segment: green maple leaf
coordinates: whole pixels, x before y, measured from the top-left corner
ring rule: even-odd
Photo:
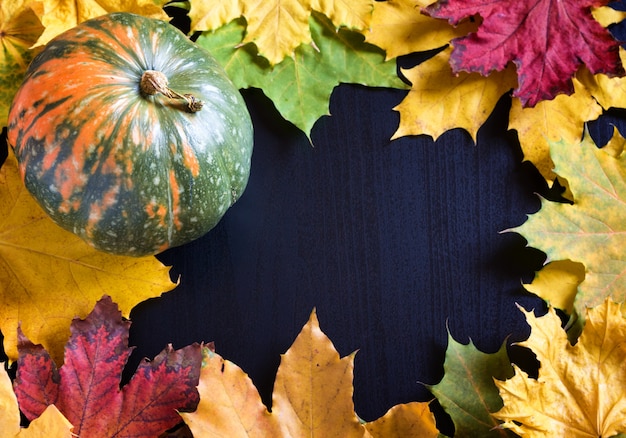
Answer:
[[[602,150],[597,147],[587,132],[582,140],[577,146],[562,142],[552,143],[550,147],[556,173],[567,180],[574,197],[574,204],[555,203],[543,199],[540,211],[530,216],[524,224],[512,230],[523,235],[530,245],[547,253],[548,260],[570,260],[582,263],[585,267],[585,276],[579,287],[574,303],[574,310],[580,315],[585,315],[585,307],[594,307],[602,303],[609,296],[619,303],[626,298],[626,230],[626,156],[623,152],[624,142],[614,140]]]
[[[365,43],[363,35],[343,28],[339,30],[324,16],[315,12],[309,21],[314,45],[302,45],[297,48],[293,58],[289,57],[272,67],[267,60],[257,54],[254,44],[239,46],[245,34],[245,21],[239,18],[215,31],[202,33],[196,42],[209,51],[222,65],[233,82],[240,88],[259,87],[272,101],[282,116],[310,136],[313,125],[321,116],[329,114],[329,100],[334,87],[341,83],[351,83],[374,87],[407,88],[397,75],[395,60],[385,62],[385,53],[375,46]]]
[[[447,413],[451,416],[455,426],[454,438],[467,437],[475,438],[486,437],[511,437],[516,435],[504,429],[494,428],[501,423],[490,414],[499,410],[503,404],[493,378],[503,380],[513,375],[513,369],[508,358],[505,344],[496,353],[488,354],[481,352],[471,342],[466,345],[456,342],[449,333],[444,366],[444,376],[438,384],[429,387]]]

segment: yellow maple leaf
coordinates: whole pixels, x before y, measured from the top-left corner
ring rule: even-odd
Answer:
[[[622,316],[621,305],[606,299],[603,304],[587,311],[584,329],[577,343],[571,346],[561,325],[561,320],[552,307],[544,317],[537,317],[531,312],[523,311],[531,328],[529,339],[519,344],[532,349],[540,362],[538,379],[531,378],[514,365],[516,375],[505,381],[495,381],[505,406],[493,415],[504,421],[503,426],[524,437],[569,438],[607,437],[626,432],[626,354],[626,319]]]
[[[618,158],[623,153],[626,148],[626,138],[623,137],[619,131],[616,126],[613,126],[613,135],[606,144],[602,147],[603,151],[607,153],[614,158]]]
[[[610,78],[602,74],[593,75],[586,69],[580,69],[573,80],[574,90],[573,95],[559,95],[553,100],[539,102],[534,108],[523,108],[519,99],[514,98],[509,116],[509,129],[517,130],[520,143],[525,159],[533,164],[547,181],[553,181],[557,177],[553,171],[554,164],[550,156],[550,142],[563,141],[574,144],[581,140],[586,122],[597,119],[605,109],[612,107],[623,107],[626,100],[626,78],[618,77]],[[623,11],[617,11],[609,7],[604,7],[593,10],[594,17],[604,26],[621,21],[626,15]],[[621,62],[626,64],[626,51],[620,47]]]
[[[36,52],[30,49],[40,36],[44,29],[32,8],[30,0],[0,1],[0,40],[2,47],[0,54],[0,126],[6,126],[8,113],[13,98],[23,79],[26,69]]]
[[[28,428],[23,428],[14,438],[76,438],[76,434],[72,433],[73,426],[54,405],[49,405],[39,417],[31,422]]]
[[[554,164],[550,156],[550,143],[561,141],[571,144],[576,144],[580,142],[584,129],[585,122],[598,118],[602,113],[602,108],[587,89],[577,78],[573,78],[575,92],[571,95],[560,94],[553,100],[540,102],[534,107],[523,108],[519,99],[513,99],[512,105],[509,116],[509,128],[517,131],[524,158],[534,164],[542,175],[549,181],[553,181],[556,176],[553,171]]]
[[[585,279],[585,268],[583,264],[569,260],[556,260],[547,264],[538,272],[533,280],[530,284],[524,284],[524,288],[540,297],[552,306],[565,311],[570,315],[574,310],[574,303],[578,288],[578,285]]]
[[[448,65],[451,48],[411,69],[401,71],[413,85],[411,92],[395,109],[400,112],[400,125],[392,139],[408,135],[426,134],[436,138],[445,131],[456,128],[462,128],[468,131],[475,141],[477,132],[489,115],[498,99],[516,84],[513,72],[493,72],[487,77],[462,72],[455,77]],[[519,99],[514,98],[510,114],[509,128],[517,130],[525,160],[532,162],[549,182],[556,178],[549,152],[549,141],[580,141],[585,122],[597,119],[604,109],[611,107],[623,107],[626,100],[626,78],[610,78],[604,75],[593,75],[583,68],[574,80],[575,93],[571,96],[561,95],[550,101],[543,101],[532,108],[522,108]],[[423,16],[419,11],[433,1],[429,0],[388,0],[375,3],[370,29],[364,31],[367,41],[386,49],[388,57],[435,49],[449,42],[454,38],[472,32],[477,23],[465,22],[454,28],[445,21]],[[601,7],[593,10],[594,17],[604,26],[621,21],[626,15],[625,11],[617,11],[609,7]],[[626,51],[621,49],[622,62],[626,64]]]
[[[124,316],[128,317],[131,309],[138,303],[172,289],[176,286],[169,278],[169,269],[153,257],[135,258],[109,255],[95,250],[79,238],[54,224],[27,191],[20,177],[15,157],[11,151],[0,171],[0,330],[4,336],[4,349],[9,358],[13,360],[17,358],[17,328],[20,323],[22,330],[33,342],[43,344],[57,363],[62,363],[64,346],[69,336],[70,321],[75,317],[84,318],[91,310],[95,302],[105,294],[110,295],[119,305]]]
[[[608,6],[604,6],[596,8],[592,8],[592,14],[595,20],[599,22],[603,27],[607,27],[612,24],[615,24],[620,22],[626,18],[626,11],[620,11]]]
[[[56,438],[70,438],[74,436],[71,432],[73,427],[69,422],[58,410],[54,405],[48,406],[39,418],[33,420],[28,428],[24,429],[20,428],[20,415],[17,398],[13,390],[12,383],[4,367],[4,363],[0,362],[0,438],[47,438],[51,437]]]
[[[433,57],[410,69],[401,69],[403,73],[411,83],[412,87],[407,96],[393,109],[400,113],[400,124],[392,139],[408,135],[426,134],[436,139],[446,131],[455,128],[464,128],[475,141],[478,130],[486,120],[502,95],[515,86],[515,74],[510,67],[501,72],[492,73],[489,81],[476,73],[461,72],[458,76],[454,76],[448,61],[452,48],[449,47]]]
[[[365,423],[365,427],[372,437],[381,438],[408,438],[412,437],[417,438],[439,437],[439,432],[435,425],[434,415],[430,409],[428,403],[415,402],[405,404],[401,404],[394,406],[382,417],[372,422]]]
[[[312,11],[320,12],[328,17],[336,27],[345,27],[355,30],[365,29],[370,23],[374,0],[227,0],[216,2],[192,0],[189,15],[191,22],[191,31],[215,30],[236,18],[244,17],[247,23],[246,32],[242,44],[253,43],[257,46],[259,55],[266,57],[272,65],[280,63],[286,56],[293,56],[296,48],[302,44],[312,43],[309,21]]]
[[[243,14],[243,4],[239,1],[231,1],[227,0],[215,1],[210,1],[190,0],[190,7],[188,15],[191,21],[191,32],[202,31],[211,31],[219,28],[235,19],[240,18]]]
[[[454,27],[444,20],[436,19],[421,13],[422,8],[428,6],[433,0],[390,0],[375,2],[370,25],[363,33],[366,37],[366,41],[385,50],[387,60],[410,53],[431,50],[448,44],[451,39],[465,35],[477,29],[477,23],[465,21]]]
[[[17,398],[14,392],[11,380],[6,371],[4,362],[0,362],[0,423],[2,426],[0,429],[0,438],[13,437],[20,431],[20,414],[18,406]]]
[[[534,164],[545,179],[552,182],[556,177],[553,171],[554,164],[550,156],[549,147],[550,142],[563,141],[573,144],[578,143],[582,137],[586,122],[597,119],[603,111],[612,107],[622,108],[626,99],[626,77],[616,77],[610,78],[603,74],[592,75],[587,69],[580,69],[573,81],[575,92],[571,95],[560,95],[551,101],[542,101],[533,108],[522,108],[519,99],[514,99],[510,113],[509,129],[517,129],[524,158]],[[622,63],[626,65],[626,50],[620,47],[620,55]],[[614,18],[616,12],[622,16],[623,11],[609,12],[605,19],[610,22],[610,16]]]
[[[354,361],[354,354],[340,358],[332,343],[321,330],[314,311],[309,320],[287,352],[282,356],[274,386],[271,414],[264,406],[250,378],[238,366],[222,358],[210,349],[206,349],[198,387],[200,401],[196,412],[180,414],[195,436],[210,437],[248,438],[318,436],[348,438],[352,437],[421,438],[437,437],[438,433],[427,403],[411,403],[393,408],[381,419],[375,422],[362,424],[355,413],[352,398],[352,385]]]
[[[604,74],[593,75],[586,69],[581,69],[577,74],[578,79],[603,108],[606,109],[613,107],[622,108],[626,105],[626,77],[616,77],[610,78]],[[626,50],[620,47],[619,53],[622,63],[626,66]]]
[[[524,158],[534,164],[547,181],[553,181],[556,177],[553,171],[554,164],[550,156],[549,147],[550,142],[563,141],[574,144],[581,140],[586,122],[597,119],[603,111],[612,107],[622,108],[626,99],[626,77],[609,77],[603,74],[593,75],[588,69],[584,68],[578,71],[573,81],[575,92],[571,95],[559,95],[551,101],[542,101],[532,108],[523,108],[519,99],[514,99],[509,117],[509,129],[517,130]],[[620,21],[626,16],[625,11],[617,11],[608,7],[594,9],[594,17],[604,26]],[[626,50],[620,47],[620,56],[622,63],[626,66]]]
[[[52,38],[86,20],[113,12],[128,12],[168,21],[169,19],[162,6],[169,0],[33,0],[34,6],[45,29],[34,46],[41,46],[49,42]]]

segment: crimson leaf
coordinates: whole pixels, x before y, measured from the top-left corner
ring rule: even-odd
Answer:
[[[583,63],[594,74],[603,73],[609,76],[623,76],[625,72],[619,57],[619,42],[591,16],[591,8],[606,5],[610,0],[441,0],[423,10],[432,17],[448,19],[453,26],[466,18],[478,15],[483,19],[477,32],[452,40],[453,50],[449,61],[455,74],[461,71],[476,72],[486,76],[493,70],[502,71],[511,60],[517,66],[518,86],[514,93],[526,107],[532,107],[542,100],[549,100],[561,93],[570,94],[574,92],[572,78]]]
[[[123,319],[117,305],[107,296],[97,302],[92,312],[84,320],[76,319],[71,324],[71,336],[65,348],[64,364],[58,369],[42,346],[32,344],[20,330],[18,342],[18,368],[15,384],[15,390],[21,410],[29,420],[37,418],[49,404],[54,404],[74,426],[74,433],[80,436],[134,437],[145,436],[156,436],[180,422],[178,411],[194,411],[199,401],[197,388],[202,359],[201,346],[196,343],[176,351],[169,345],[153,361],[143,360],[128,384],[120,389],[120,380],[123,369],[132,350],[128,345],[128,334],[130,322]]]

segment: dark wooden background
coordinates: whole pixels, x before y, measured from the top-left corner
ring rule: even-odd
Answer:
[[[476,146],[464,130],[452,130],[435,141],[425,136],[389,140],[399,123],[399,115],[392,110],[407,92],[342,84],[334,90],[330,103],[331,116],[320,119],[312,130],[312,146],[304,134],[280,117],[271,103],[259,90],[243,90],[255,126],[255,143],[250,180],[244,195],[213,230],[197,241],[161,254],[158,259],[171,266],[172,277],[180,277],[180,285],[173,291],[139,305],[132,311],[131,344],[136,346],[127,371],[129,376],[142,357],[153,357],[171,342],[177,349],[195,341],[215,341],[217,353],[242,367],[251,377],[269,406],[273,382],[281,354],[287,350],[315,307],[322,328],[342,356],[358,350],[355,361],[354,398],[357,415],[368,421],[379,417],[395,404],[433,399],[424,384],[435,384],[442,378],[448,328],[455,339],[466,344],[470,338],[481,351],[494,353],[506,339],[508,344],[525,339],[530,331],[515,303],[544,312],[544,302],[523,290],[522,283],[530,281],[546,257],[538,250],[528,248],[521,235],[499,232],[519,225],[540,207],[539,195],[555,196],[532,165],[524,163],[515,132],[507,131],[510,97],[504,96],[479,134]],[[614,124],[626,129],[624,112],[612,111],[599,122],[590,123],[591,134],[601,143],[606,142]],[[512,359],[531,371],[536,367],[531,354],[520,347],[508,347]],[[451,435],[454,429],[445,414],[435,407],[441,432]],[[399,60],[406,66],[415,60]]]

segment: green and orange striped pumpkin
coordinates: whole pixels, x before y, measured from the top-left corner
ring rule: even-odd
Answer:
[[[137,256],[158,253],[169,247],[181,245],[201,236],[214,227],[245,189],[249,176],[253,137],[251,120],[243,99],[217,62],[205,51],[168,23],[128,13],[114,13],[87,21],[55,37],[32,62],[11,107],[8,128],[8,140],[15,152],[26,187],[56,223],[78,235],[98,249],[112,253]]]

